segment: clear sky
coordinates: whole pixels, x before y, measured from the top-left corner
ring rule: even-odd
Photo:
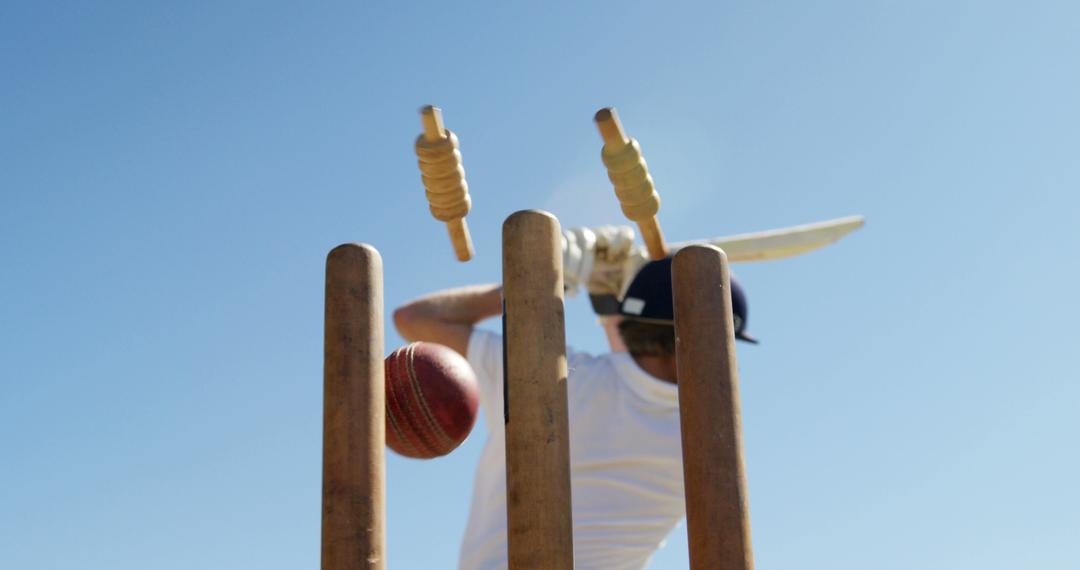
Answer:
[[[835,246],[789,261],[734,266],[750,298],[749,327],[763,344],[739,348],[754,553],[762,569],[1074,569],[1080,567],[1080,376],[1072,359],[1080,345],[1080,263],[1080,9],[1076,2],[910,1],[530,3],[280,2],[58,2],[9,0],[0,4],[0,527],[0,567],[14,569],[316,569],[319,559],[323,277],[325,254],[342,241],[371,242],[384,256],[387,307],[439,288],[500,279],[500,222],[515,209],[548,208],[567,226],[624,223],[598,157],[601,143],[590,117],[600,107],[615,106],[645,152],[663,202],[659,220],[670,240],[689,240],[863,213],[868,226]],[[479,431],[451,457],[428,462],[388,458],[388,556],[392,569],[452,568],[464,524],[472,471],[484,434]],[[448,126],[459,134],[474,205],[469,217],[478,257],[466,265],[454,260],[444,229],[427,211],[411,145],[420,130],[417,109],[428,102],[442,106]],[[601,351],[605,346],[584,299],[567,301],[567,339],[580,350]],[[685,534],[676,531],[651,568],[685,568]],[[387,352],[403,341],[388,327]]]

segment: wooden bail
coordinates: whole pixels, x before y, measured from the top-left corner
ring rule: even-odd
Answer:
[[[324,405],[321,564],[323,570],[385,569],[385,410],[382,261],[377,251],[368,245],[344,244],[329,252],[326,265],[324,360]]]
[[[474,252],[470,235],[464,217],[471,207],[456,137],[445,128],[440,108],[428,105],[421,109],[421,118],[423,133],[417,143],[417,151],[431,209],[436,218],[446,223],[457,259],[463,262],[471,259]]]
[[[753,569],[747,488],[744,466],[734,329],[727,258],[721,250],[712,246],[690,245],[675,253],[672,270],[678,382],[690,564],[691,570],[749,570]]]
[[[560,225],[555,217],[543,211],[521,211],[510,216],[503,225],[503,251],[505,370],[507,497],[509,569],[572,570],[573,561],[566,356]]]
[[[628,218],[637,223],[647,247],[650,258],[654,260],[666,258],[668,253],[656,215],[659,205],[659,199],[637,142],[626,135],[614,108],[603,108],[595,114],[594,119],[604,142],[602,156],[624,213]]]

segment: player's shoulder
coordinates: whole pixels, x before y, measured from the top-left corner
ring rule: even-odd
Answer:
[[[605,353],[594,355],[589,353],[572,351],[568,349],[567,357],[568,373],[571,379],[580,380],[616,379],[618,375],[617,369],[614,363],[615,355],[611,353]]]
[[[571,346],[567,345],[566,352],[568,365],[578,365],[587,366],[602,360],[603,355],[598,356],[588,352],[578,350]]]

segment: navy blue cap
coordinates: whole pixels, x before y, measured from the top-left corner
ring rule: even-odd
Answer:
[[[650,262],[641,268],[632,281],[620,304],[618,313],[627,318],[651,322],[670,324],[674,322],[674,317],[671,269],[672,258],[668,257],[664,259]],[[746,297],[739,283],[732,276],[730,279],[735,335],[738,339],[755,344],[759,342],[746,332],[748,307]]]

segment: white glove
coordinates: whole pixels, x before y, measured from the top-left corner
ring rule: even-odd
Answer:
[[[608,225],[592,228],[575,228],[564,230],[562,235],[564,284],[567,297],[572,297],[583,287],[591,294],[620,296],[630,280],[648,259],[645,249],[634,244],[635,234],[633,227]]]
[[[644,251],[641,247],[634,244],[635,232],[631,226],[604,226],[593,229],[596,237],[593,267],[585,283],[586,287],[591,295],[611,295],[620,296],[628,282],[626,278],[627,272],[632,277],[640,266],[635,261],[639,253]],[[626,267],[629,262],[634,265],[630,271]]]
[[[596,239],[595,234],[589,228],[574,228],[563,231],[562,238],[564,287],[566,296],[571,297],[575,295],[580,288],[586,284],[593,265]]]

